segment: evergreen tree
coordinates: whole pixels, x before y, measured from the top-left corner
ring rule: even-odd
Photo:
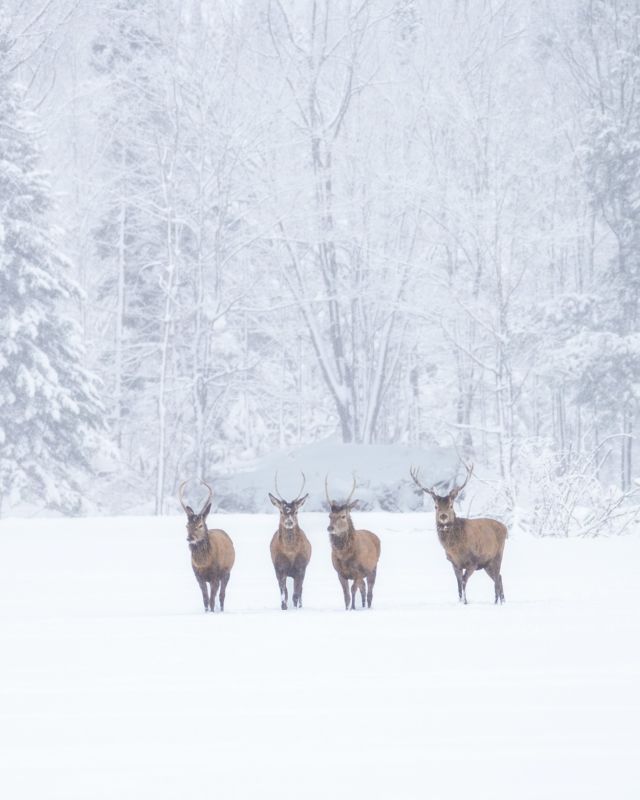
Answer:
[[[80,482],[90,469],[90,456],[100,428],[100,408],[94,378],[83,366],[83,351],[78,324],[72,318],[80,293],[70,276],[70,265],[55,245],[55,234],[48,217],[52,206],[47,178],[38,170],[40,151],[29,114],[21,106],[19,94],[6,67],[7,44],[0,39],[0,500],[10,497],[12,502],[29,500],[66,511],[79,510],[81,498]]]

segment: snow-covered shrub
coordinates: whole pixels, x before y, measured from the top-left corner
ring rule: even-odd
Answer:
[[[529,512],[524,523],[534,534],[544,536],[589,536],[621,534],[630,530],[640,522],[640,486],[635,486],[625,493],[614,485],[606,485],[598,478],[598,469],[602,454],[600,448],[591,452],[579,454],[554,451],[543,444],[529,446],[526,462],[529,466],[528,479],[528,500]]]

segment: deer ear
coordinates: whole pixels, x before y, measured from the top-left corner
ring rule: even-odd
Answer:
[[[202,513],[202,516],[205,521],[211,509],[211,502],[209,502],[204,509]]]
[[[352,500],[347,506],[347,510],[351,510],[357,508],[359,501],[357,500]]]
[[[185,510],[188,516],[193,517],[191,516],[195,516],[193,509],[189,506],[187,505],[185,508]]]
[[[305,502],[309,495],[308,493],[302,497],[296,500],[296,509],[301,507]]]
[[[268,495],[272,504],[278,508],[282,507],[281,506],[280,501],[270,493],[268,493]]]

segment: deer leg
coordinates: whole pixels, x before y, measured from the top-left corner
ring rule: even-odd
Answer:
[[[288,592],[286,584],[287,577],[285,572],[276,572],[280,590],[281,602],[281,610],[287,610],[288,604]]]
[[[207,582],[203,580],[196,576],[199,585],[201,589],[205,612],[209,611],[209,596]]]
[[[491,562],[484,567],[486,573],[487,573],[494,583],[495,597],[495,604],[499,603],[499,589],[498,576],[495,564]]]
[[[349,590],[348,581],[340,575],[338,575],[338,578],[343,591],[344,597],[345,606],[346,610],[349,610],[350,602],[350,595]]]
[[[496,588],[499,602],[504,604],[505,600],[501,572],[501,568],[502,554],[499,554],[496,560],[496,569],[497,577]]]
[[[294,607],[302,608],[302,590],[305,573],[305,569],[304,567],[297,570],[294,576],[293,601]]]
[[[462,595],[464,604],[467,604],[466,590],[466,586],[469,579],[471,575],[475,572],[475,568],[466,568],[466,569],[462,578]]]
[[[230,576],[230,571],[225,571],[221,578],[219,599],[220,603],[220,610],[224,612],[224,605],[226,593],[226,589]]]
[[[367,605],[370,609],[372,604],[373,588],[376,580],[377,568],[374,568],[372,572],[367,576]]]
[[[217,578],[210,580],[210,599],[209,603],[210,611],[214,613],[215,607],[215,601],[218,591],[220,583],[220,580]]]
[[[496,598],[497,596],[496,602],[500,602],[502,605],[505,601],[502,578],[501,574],[498,574],[497,578],[496,587]]]
[[[351,607],[350,605],[351,610],[356,610],[356,599],[355,601],[357,591],[360,585],[360,579],[353,579],[351,587]]]
[[[504,602],[504,597],[502,585],[502,580],[500,572],[500,564],[495,561],[493,561],[485,567],[485,570],[492,579],[494,583],[495,593],[495,604],[502,603]]]
[[[455,564],[452,563],[453,569],[456,577],[458,590],[459,601],[462,602],[463,600],[463,582],[462,569],[458,568]],[[463,601],[466,602],[466,599]]]

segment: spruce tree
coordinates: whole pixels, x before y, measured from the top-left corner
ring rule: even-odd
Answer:
[[[6,66],[7,43],[0,38],[0,499],[14,504],[22,500],[65,511],[80,511],[82,497],[81,484],[90,469],[90,461],[100,427],[100,405],[94,378],[83,366],[83,344],[79,326],[74,319],[81,293],[72,279],[70,264],[56,246],[56,232],[51,221],[51,191],[45,175],[39,171],[40,153],[34,120],[21,105],[20,95]]]

